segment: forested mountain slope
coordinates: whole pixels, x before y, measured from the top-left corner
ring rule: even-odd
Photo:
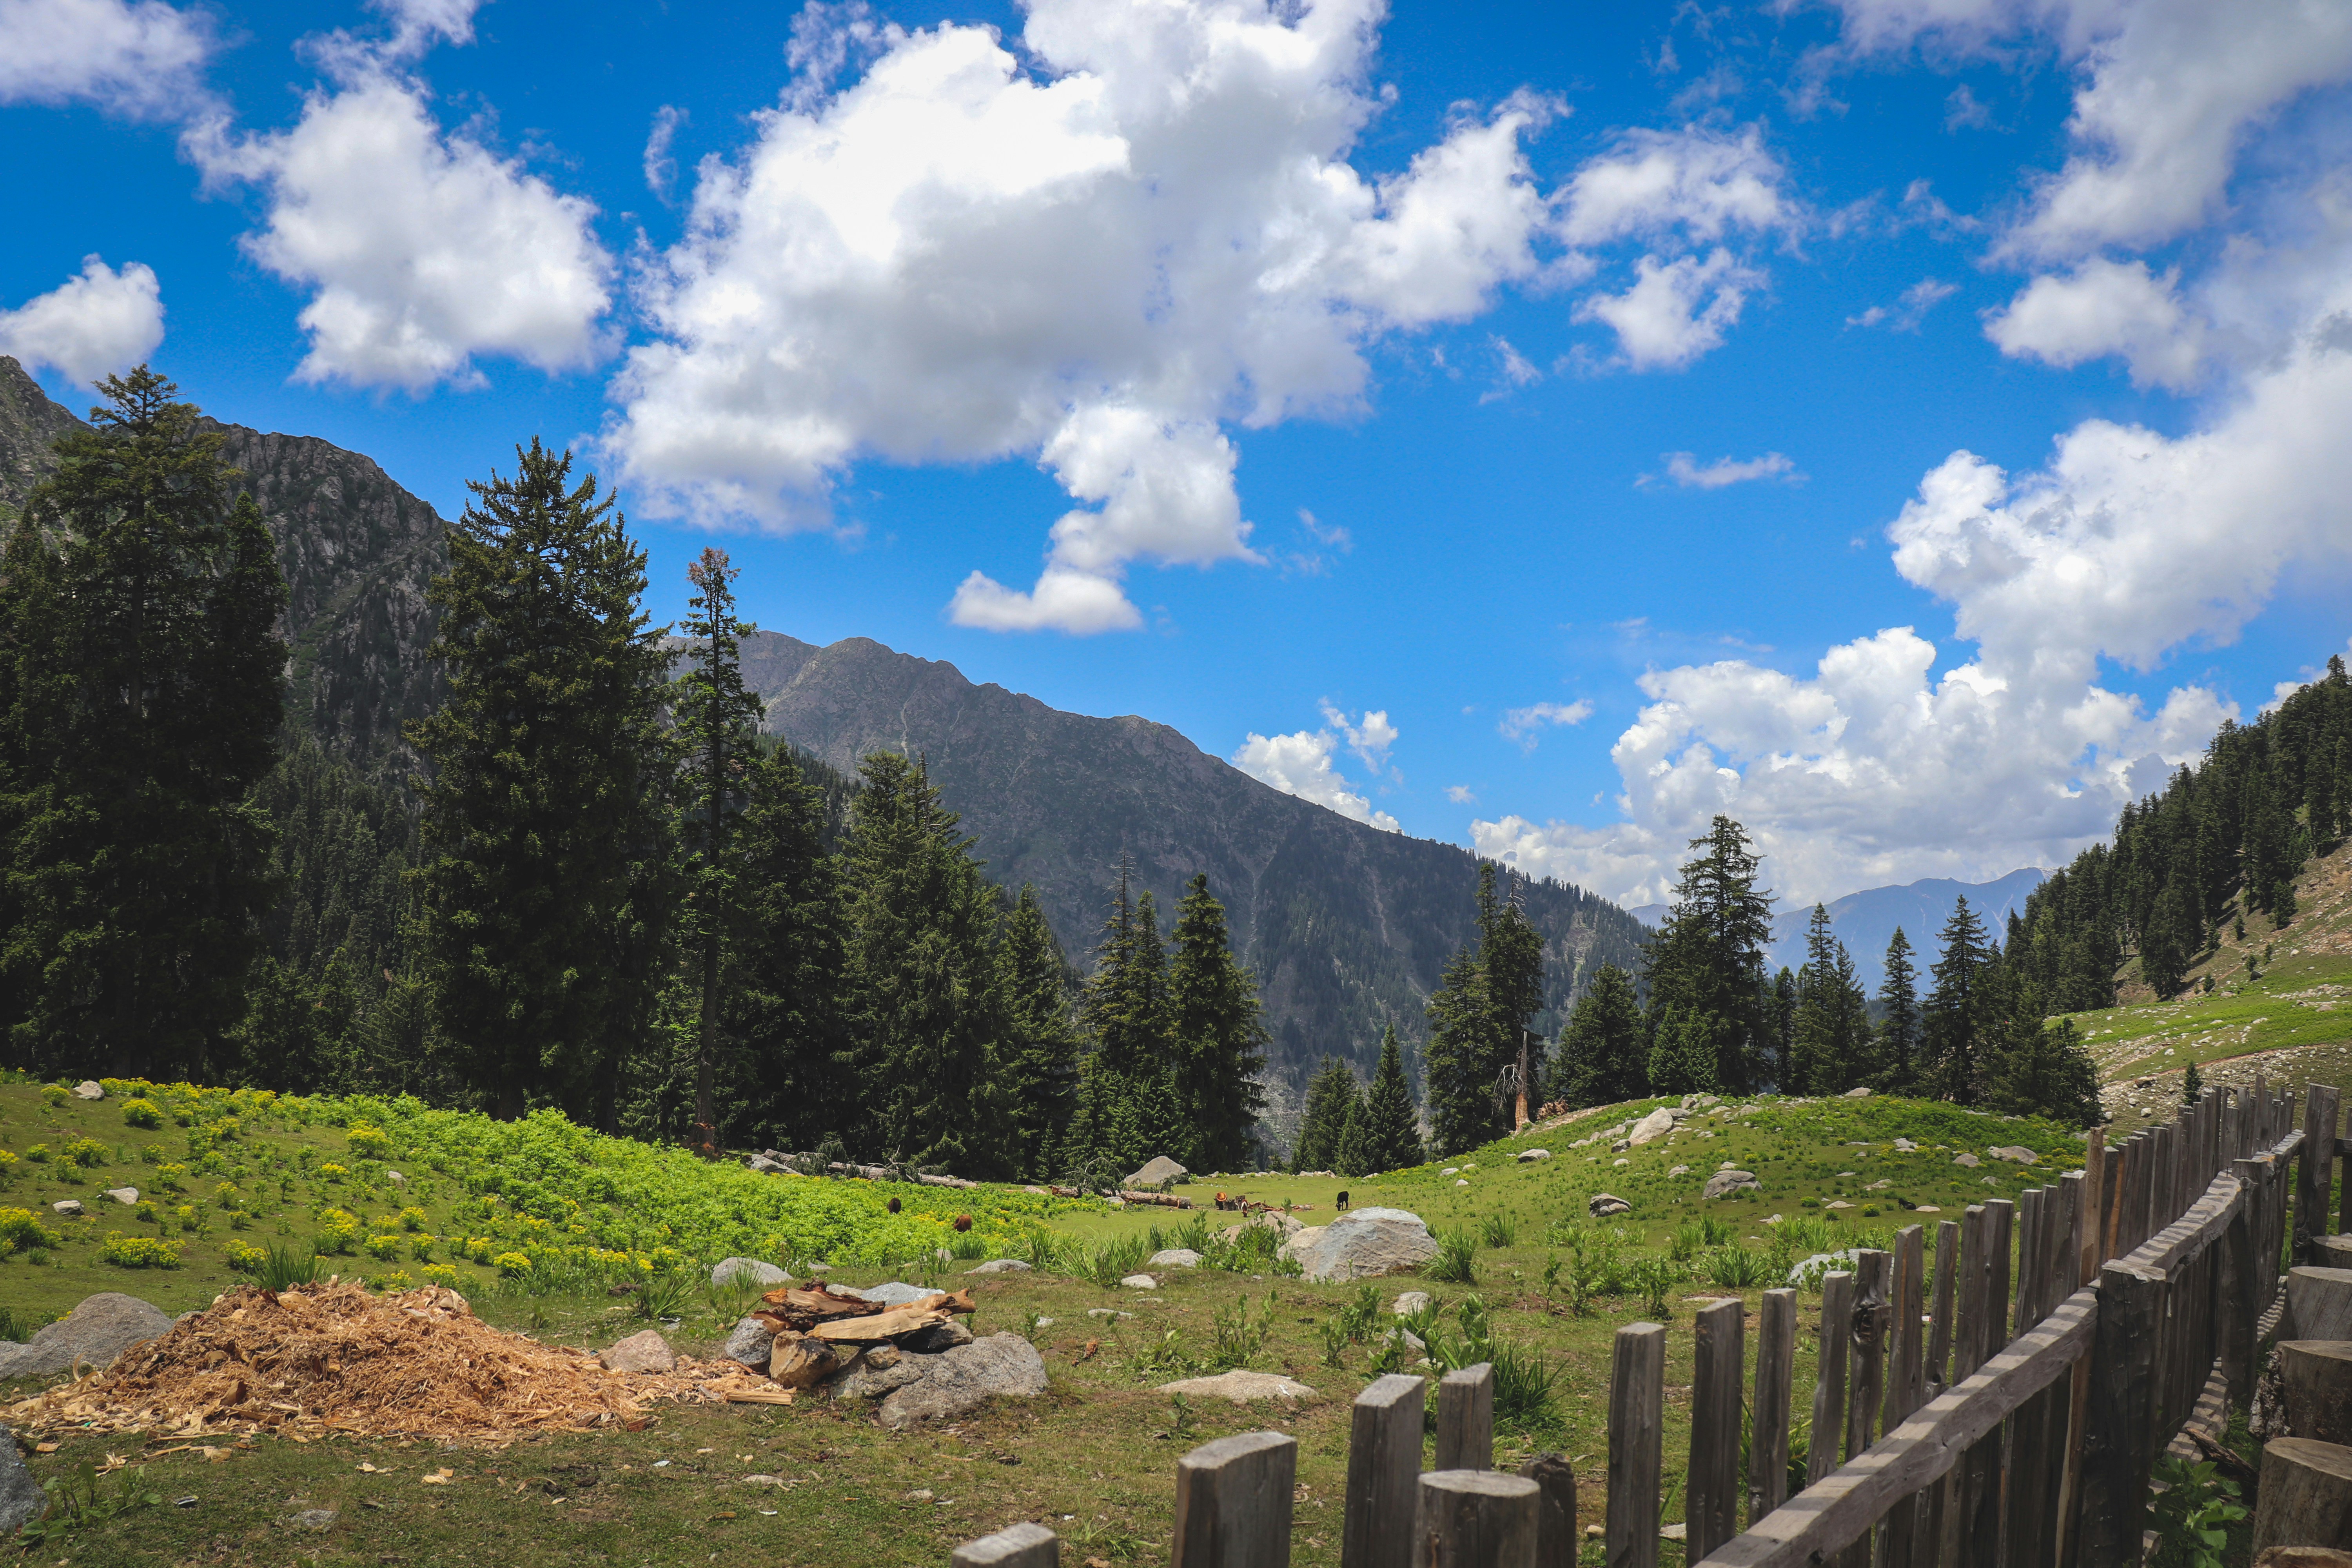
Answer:
[[[1058,711],[1030,697],[968,680],[951,665],[902,655],[866,638],[848,638],[821,648],[771,632],[743,639],[744,677],[763,696],[771,729],[839,769],[875,749],[920,754],[996,879],[1009,887],[1033,882],[1059,938],[1083,967],[1107,910],[1108,889],[1121,855],[1133,858],[1138,881],[1170,911],[1188,878],[1202,872],[1232,919],[1235,943],[1263,984],[1277,1070],[1294,1084],[1326,1051],[1352,1060],[1370,1077],[1382,1026],[1392,1019],[1410,1042],[1424,1037],[1422,1004],[1451,953],[1473,937],[1477,861],[1465,848],[1378,830],[1269,787],[1199,748],[1172,729],[1138,717],[1097,718]],[[1537,1026],[1554,1033],[1574,988],[1603,961],[1636,969],[1643,929],[1620,908],[1571,886],[1512,881],[1547,946],[1547,1013]]]

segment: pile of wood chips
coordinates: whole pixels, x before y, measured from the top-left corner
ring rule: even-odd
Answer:
[[[772,1384],[732,1362],[678,1361],[672,1373],[633,1374],[606,1371],[592,1352],[550,1345],[484,1324],[458,1293],[437,1286],[378,1296],[359,1284],[330,1281],[275,1294],[254,1286],[239,1288],[156,1339],[133,1346],[103,1373],[84,1375],[5,1409],[6,1422],[31,1430],[145,1431],[161,1437],[217,1433],[411,1436],[497,1444],[531,1431],[643,1426],[649,1403],[787,1402]]]

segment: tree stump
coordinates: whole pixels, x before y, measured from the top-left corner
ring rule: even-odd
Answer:
[[[2323,1267],[2352,1270],[2352,1234],[2345,1234],[2314,1237],[2314,1264]]]
[[[2337,1341],[2289,1341],[2279,1345],[2284,1390],[2287,1436],[2339,1445],[2352,1445],[2352,1342]]]
[[[2352,1549],[2352,1447],[2293,1437],[2274,1439],[2264,1446],[2252,1541],[2256,1554],[2272,1546],[2296,1545]]]
[[[2352,1552],[2316,1547],[2285,1546],[2271,1548],[2262,1552],[2254,1561],[2252,1568],[2352,1568]]]
[[[2282,1329],[2283,1337],[2309,1341],[2352,1341],[2352,1269],[2304,1266],[2289,1270],[2287,1288],[2287,1310]]]

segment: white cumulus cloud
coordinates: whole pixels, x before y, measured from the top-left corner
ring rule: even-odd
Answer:
[[[1636,263],[1636,280],[1622,294],[1595,294],[1580,302],[1576,313],[1580,320],[1598,320],[1615,331],[1623,360],[1634,370],[1680,369],[1718,346],[1739,317],[1748,291],[1762,282],[1760,275],[1738,262],[1727,248],[1718,247],[1706,257],[1687,256],[1664,263],[1647,254]]]
[[[1695,244],[1712,244],[1735,229],[1766,230],[1792,225],[1798,214],[1784,191],[1785,171],[1762,143],[1761,132],[1752,125],[1733,134],[1696,125],[1677,131],[1638,129],[1623,132],[1612,149],[1587,161],[1566,184],[1558,231],[1570,245],[1584,247],[1627,237],[1657,239],[1679,233]]]
[[[75,383],[84,384],[146,360],[163,337],[163,311],[157,276],[147,265],[131,261],[117,271],[94,254],[85,258],[82,273],[58,288],[13,310],[0,310],[0,350],[29,366],[51,366]]]
[[[110,111],[137,118],[173,118],[205,102],[202,74],[216,42],[205,16],[152,0],[0,0],[0,103],[89,101]]]
[[[1580,699],[1566,704],[1547,701],[1507,710],[1497,726],[1499,734],[1522,745],[1523,750],[1531,752],[1536,748],[1542,728],[1553,726],[1575,726],[1591,716],[1594,707],[1590,700]]]
[[[1327,723],[1344,736],[1349,748],[1369,766],[1377,771],[1386,766],[1388,752],[1400,737],[1400,731],[1384,710],[1366,710],[1359,722],[1351,722],[1345,712],[1336,708],[1327,700],[1320,706]]]
[[[1805,478],[1796,471],[1793,461],[1780,452],[1769,452],[1754,458],[1742,460],[1727,458],[1701,466],[1691,452],[1664,453],[1665,479],[1679,487],[1714,490],[1744,482],[1778,479],[1793,483]],[[1657,481],[1646,474],[1640,482],[1648,487]]]
[[[1554,208],[1532,180],[1522,143],[1555,110],[1528,96],[1458,119],[1391,176],[1368,178],[1348,158],[1381,100],[1368,78],[1382,9],[1376,0],[1333,0],[1303,8],[1260,0],[1042,0],[1029,8],[1018,48],[981,26],[901,30],[856,5],[811,8],[794,37],[798,75],[737,153],[702,167],[686,239],[653,261],[638,300],[657,338],[631,351],[604,439],[629,480],[658,513],[783,529],[824,524],[829,490],[856,462],[1037,460],[1070,495],[1032,588],[974,571],[954,594],[951,618],[987,628],[1099,631],[1140,624],[1122,584],[1136,561],[1199,565],[1258,559],[1234,483],[1238,455],[1227,430],[1358,406],[1370,379],[1363,351],[1382,335],[1476,316],[1502,287],[1540,272]]]
[[[2177,290],[2178,268],[2158,276],[2142,261],[2124,263],[2096,258],[2064,276],[2046,275],[2034,279],[2003,310],[1988,317],[1985,334],[2011,357],[2037,359],[2063,368],[2114,354],[2125,358],[2135,384],[2184,389],[2195,383],[2203,361],[2204,326],[2184,305]]]
[[[1373,810],[1368,798],[1355,791],[1333,765],[1332,755],[1341,738],[1329,730],[1268,736],[1252,732],[1231,760],[1242,771],[1277,789],[1324,806],[1351,819],[1391,832],[1401,832],[1401,825],[1391,814]]]

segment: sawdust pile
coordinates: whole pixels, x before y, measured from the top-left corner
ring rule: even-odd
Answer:
[[[257,1287],[241,1287],[158,1338],[132,1347],[110,1368],[18,1403],[5,1413],[9,1423],[27,1428],[151,1432],[158,1436],[270,1432],[300,1438],[331,1433],[498,1442],[529,1431],[642,1426],[652,1402],[715,1403],[733,1398],[774,1402],[774,1385],[732,1363],[679,1362],[672,1373],[635,1374],[606,1371],[591,1352],[550,1345],[482,1323],[461,1295],[438,1286],[379,1297],[358,1284],[331,1282],[274,1295]]]

